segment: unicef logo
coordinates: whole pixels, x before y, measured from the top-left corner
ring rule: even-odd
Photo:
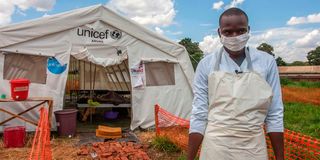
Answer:
[[[121,38],[122,36],[122,32],[118,30],[115,30],[111,32],[111,38],[116,40]]]

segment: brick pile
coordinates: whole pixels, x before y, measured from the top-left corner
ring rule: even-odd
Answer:
[[[94,142],[92,146],[83,146],[81,147],[79,153],[78,151],[78,155],[87,156],[91,154],[89,153],[96,153],[99,159],[102,160],[150,160],[149,156],[147,154],[145,151],[148,147],[149,146],[145,146],[131,142],[123,142],[109,141],[107,142],[99,142],[95,143]]]

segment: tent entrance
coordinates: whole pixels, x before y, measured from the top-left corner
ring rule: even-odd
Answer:
[[[125,60],[120,64],[105,67],[83,60],[79,60],[71,56],[65,94],[65,103],[64,108],[77,108],[79,111],[78,120],[82,123],[92,122],[90,124],[117,126],[117,123],[121,123],[121,127],[129,127],[131,119],[131,85],[128,65],[128,61]],[[118,117],[113,120],[111,116],[118,113]],[[113,125],[109,123],[113,121]],[[128,124],[125,123],[127,120]]]

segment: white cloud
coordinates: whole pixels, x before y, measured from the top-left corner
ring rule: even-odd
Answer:
[[[199,47],[204,53],[205,54],[213,53],[215,50],[221,47],[220,39],[219,36],[208,35],[206,36],[202,39],[204,40],[199,43]]]
[[[50,15],[46,13],[41,17],[46,17],[50,16]]]
[[[273,46],[275,55],[283,58],[286,62],[301,61],[306,61],[306,53],[313,49],[318,45],[315,43],[319,42],[320,38],[316,37],[320,37],[319,30],[306,29],[302,29],[287,27],[283,28],[277,28],[271,29],[261,32],[252,35],[249,41],[250,46],[256,47],[262,43],[265,42]],[[318,31],[318,33],[315,32]]]
[[[226,5],[225,8],[226,9],[234,7],[237,7],[242,4],[245,0],[232,0],[230,4]]]
[[[18,14],[24,15],[25,14],[21,11],[24,11],[30,8],[34,8],[38,11],[48,11],[52,9],[56,2],[56,0],[9,0],[0,0],[0,25],[8,24],[11,23],[11,17],[14,13],[15,12],[15,8],[16,6],[18,10],[17,11]]]
[[[320,13],[317,13],[309,15],[306,17],[291,17],[289,21],[287,21],[287,25],[295,25],[300,24],[315,23],[320,23]]]
[[[295,43],[296,46],[303,47],[311,47],[315,46],[320,45],[320,29],[316,29],[312,31],[308,33],[308,34],[301,38],[296,40]]]
[[[12,5],[12,2],[5,0],[0,0],[0,25],[7,24],[9,24],[11,21],[11,16],[14,12],[15,8],[14,9],[14,5]]]
[[[224,2],[222,1],[217,2],[213,3],[212,9],[216,10],[220,10],[224,4]]]
[[[174,8],[174,1],[172,0],[110,0],[107,5],[107,7],[130,18],[139,23],[143,25],[152,26],[167,26],[172,24],[175,16],[176,12]]]
[[[161,35],[163,35],[164,31],[160,28],[159,27],[155,27],[155,29],[153,30],[157,31],[155,32]]]
[[[25,13],[19,9],[18,10],[17,8],[16,13],[22,16],[26,16],[28,14]]]
[[[25,10],[26,10],[32,7],[36,9],[38,11],[47,11],[52,9],[56,2],[56,0],[12,0],[11,2],[19,7],[20,9]]]
[[[248,45],[255,47],[259,46],[261,43],[265,42],[273,46],[275,55],[283,58],[286,62],[301,61],[307,61],[306,56],[309,51],[314,49],[318,46],[320,46],[320,29],[301,29],[289,27],[282,28],[276,28],[263,31],[256,32],[252,32]],[[199,44],[200,49],[207,53],[212,53],[221,46],[220,41],[218,36],[207,35],[203,39]]]
[[[177,36],[178,35],[182,35],[184,33],[181,31],[172,31],[168,30],[167,32],[168,34]]]

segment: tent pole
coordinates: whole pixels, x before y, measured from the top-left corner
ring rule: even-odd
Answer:
[[[90,88],[89,86],[90,92],[90,99],[92,99],[92,70],[91,66],[92,68],[92,64],[90,61],[89,71],[90,69]]]
[[[131,91],[131,83],[130,85],[131,79],[129,69],[129,65],[127,64],[125,60],[122,62],[124,62],[124,66],[126,67],[124,67],[128,76],[130,83],[129,81],[130,87],[129,91]]]
[[[127,63],[125,62],[127,61],[123,61],[125,66],[125,69],[127,72],[129,80],[131,81],[130,72],[129,71],[129,67]]]
[[[109,67],[108,68],[109,71],[110,71],[110,73],[114,75],[114,77],[111,76],[112,79],[113,79],[113,82],[114,82],[115,86],[117,86],[117,83],[116,84],[117,77],[113,71],[111,67],[111,71],[109,70]],[[116,87],[117,88],[117,90],[120,90],[121,89],[121,85],[120,88],[118,89],[118,87]],[[114,78],[115,77],[115,79]],[[112,66],[111,66],[112,67]]]
[[[123,88],[116,73],[112,65],[111,68],[115,75],[116,79],[118,82],[120,86],[121,90],[123,90]]]
[[[76,94],[76,101],[78,101],[78,94],[81,87],[80,84],[81,80],[80,82],[80,71],[81,67],[80,60],[77,59],[77,66],[78,64],[77,72],[77,76],[78,86]]]
[[[96,80],[95,82],[96,78],[96,64],[94,64],[94,71],[93,84],[93,91],[95,88],[95,84]]]
[[[122,78],[124,83],[125,83],[125,85],[129,92],[130,90],[127,83],[123,74],[120,66],[118,64],[117,66],[118,68],[120,73],[121,73]]]
[[[72,67],[73,65],[72,69],[73,67],[72,72],[72,85],[73,83],[72,88],[72,92],[70,93],[72,97],[72,102],[74,102],[75,98],[74,96],[73,98],[73,94],[75,91],[75,58],[71,57],[72,59]]]
[[[70,83],[69,84],[69,93],[70,99],[73,103],[72,91],[73,87],[73,60],[71,56],[70,60],[69,64],[70,62],[70,64],[68,72],[68,78]]]
[[[111,75],[110,76],[110,77],[114,85],[116,90],[118,90],[118,87],[117,87],[115,82]],[[109,70],[106,66],[105,70],[106,70],[108,74],[112,74],[109,72]]]
[[[86,86],[86,78],[85,80],[86,76],[85,78],[86,68],[85,63],[87,62],[83,61],[84,71],[84,72],[83,76],[84,74],[83,79],[83,83],[84,81],[83,86],[83,90],[85,90]]]

